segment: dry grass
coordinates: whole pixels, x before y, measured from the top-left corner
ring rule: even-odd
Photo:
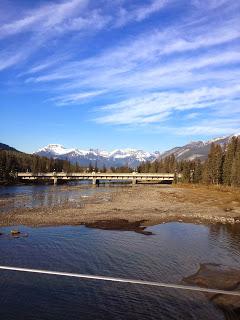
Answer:
[[[179,184],[174,187],[183,190],[189,190],[189,194],[185,194],[185,195],[182,201],[197,201],[207,203],[210,205],[216,205],[221,208],[225,210],[232,210],[236,207],[240,207],[240,189],[232,187],[219,185],[211,185],[209,186],[201,184]]]

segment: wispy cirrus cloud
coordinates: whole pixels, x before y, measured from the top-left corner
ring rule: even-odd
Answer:
[[[113,79],[109,79],[108,76],[123,76],[128,83],[133,82],[131,79],[141,76],[141,79],[155,76],[160,76],[167,73],[179,71],[179,69],[186,70],[201,68],[205,66],[217,64],[224,66],[228,63],[239,62],[239,44],[235,44],[231,50],[222,51],[222,46],[240,39],[240,31],[234,27],[237,23],[236,19],[232,18],[222,26],[221,24],[214,30],[209,29],[207,24],[197,28],[197,31],[191,31],[183,24],[176,28],[169,28],[163,31],[158,30],[141,34],[134,39],[128,40],[122,44],[109,48],[100,54],[80,61],[73,60],[57,67],[44,74],[38,75],[32,80],[37,82],[48,81],[52,81],[64,79],[71,79],[71,84],[67,87],[72,88],[91,82],[91,77],[99,80],[98,85],[101,84],[101,78],[111,84]],[[209,52],[198,53],[207,48]],[[80,74],[78,70],[82,70]]]
[[[57,105],[62,106],[68,105],[71,104],[79,103],[88,99],[91,98],[104,94],[105,91],[103,90],[100,90],[96,91],[92,91],[86,92],[88,91],[77,93],[60,96],[58,96],[52,99]]]
[[[85,36],[93,32],[98,32],[106,28],[116,28],[116,22],[119,18],[119,11],[125,11],[125,20],[124,24],[134,21],[142,21],[161,8],[167,3],[167,0],[154,0],[147,4],[141,5],[136,5],[130,10],[124,9],[121,3],[110,7],[114,10],[110,11],[108,9],[109,0],[98,6],[90,0],[65,0],[60,2],[54,2],[37,7],[33,9],[19,10],[17,17],[3,22],[0,29],[0,41],[10,41],[14,37],[16,44],[18,43],[18,37],[21,37],[20,45],[16,45],[16,51],[20,52],[22,58],[15,59],[16,64],[12,58],[12,63],[5,63],[6,68],[15,65],[28,58],[52,38],[59,41],[66,34],[73,34]],[[32,50],[24,49],[32,46]],[[10,50],[7,55],[12,55]],[[118,27],[124,26],[120,23]],[[42,69],[34,69],[39,71]]]
[[[115,27],[123,26],[130,22],[139,22],[145,19],[151,15],[157,12],[163,8],[169,3],[172,1],[170,0],[154,0],[150,2],[150,4],[139,6],[134,6],[132,9],[128,10],[126,8],[122,7],[119,8],[116,19]]]
[[[1,53],[0,54],[0,71],[1,71],[10,67],[13,65],[17,64],[18,62],[22,60],[23,57],[21,53],[15,53],[11,55],[8,54],[10,53],[3,52]]]
[[[240,41],[239,17],[240,7],[239,2],[228,0],[208,0],[203,2],[199,0],[184,0],[180,3],[174,0],[155,0],[130,2],[126,1],[103,1],[95,2],[91,0],[65,0],[43,5],[38,8],[26,10],[20,14],[18,18],[5,22],[0,30],[0,41],[10,41],[19,37],[19,43],[23,36],[24,45],[10,56],[11,49],[5,49],[0,58],[0,70],[19,65],[27,60],[26,67],[20,69],[18,76],[26,86],[33,88],[44,88],[48,94],[48,101],[57,105],[81,104],[85,103],[89,105],[89,110],[97,112],[93,120],[99,125],[128,126],[166,124],[171,128],[175,117],[178,117],[180,126],[187,120],[193,124],[197,116],[202,117],[202,110],[213,114],[221,120],[222,114],[226,117],[236,115],[239,107]],[[223,127],[225,131],[233,129],[230,124]],[[44,52],[38,56],[38,50]],[[204,124],[198,128],[208,127]],[[202,131],[196,128],[195,133]],[[149,24],[145,23],[148,18]]]
[[[39,33],[51,31],[52,28],[56,28],[59,24],[60,27],[64,21],[72,17],[82,8],[87,4],[88,0],[73,0],[60,3],[54,3],[43,6],[23,13],[23,16],[18,19],[9,22],[2,25],[0,29],[0,38],[4,38],[25,32],[29,32],[31,33],[35,32]]]
[[[206,134],[212,136],[227,135],[230,133],[235,133],[240,132],[240,129],[239,120],[235,119],[227,118],[224,119],[218,119],[216,120],[212,119],[204,120],[200,120],[199,122],[192,125],[179,127],[171,128],[177,135],[191,136],[196,135],[201,136]]]
[[[100,3],[102,7],[94,6],[90,0],[66,0],[61,2],[53,2],[49,4],[43,5],[35,9],[24,11],[21,17],[3,24],[0,30],[0,39],[26,32],[34,33],[55,32],[66,32],[79,30],[91,27],[92,28],[99,28],[111,22],[111,26],[121,26],[133,21],[141,21],[147,18],[167,5],[171,0],[152,0],[151,2],[140,5],[133,5],[130,9],[120,5],[116,1],[116,5],[111,7],[113,8],[112,13],[105,10],[103,1]],[[105,5],[107,5],[109,1],[106,1]]]
[[[217,106],[219,109],[224,104],[229,102],[240,94],[240,84],[232,87],[217,88],[219,87],[209,88],[205,87],[195,90],[176,93],[177,92],[162,92],[149,94],[139,98],[128,99],[119,103],[109,105],[101,108],[107,115],[96,118],[96,121],[101,123],[120,124],[142,123],[146,122],[155,122],[168,116],[176,111],[181,112],[181,111],[201,109]],[[153,121],[149,121],[150,118]]]

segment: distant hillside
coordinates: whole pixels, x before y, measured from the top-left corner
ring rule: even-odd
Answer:
[[[0,150],[10,151],[21,152],[16,149],[6,144],[0,143]]]
[[[72,164],[67,160],[53,159],[25,153],[17,150],[5,144],[0,144],[0,184],[5,184],[12,183],[16,182],[15,177],[15,173],[20,171],[41,172],[52,172],[54,171],[59,172],[63,171],[68,172],[73,172],[83,170],[78,165]]]
[[[193,160],[195,159],[206,160],[209,153],[210,149],[212,143],[218,144],[222,146],[227,145],[233,136],[237,137],[240,136],[240,133],[238,133],[233,135],[225,137],[216,138],[208,141],[202,141],[192,142],[183,146],[179,147],[176,147],[165,152],[160,155],[161,158],[165,158],[170,155],[174,154],[177,160]]]

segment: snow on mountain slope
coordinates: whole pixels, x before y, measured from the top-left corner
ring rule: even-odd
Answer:
[[[59,144],[49,144],[49,145],[43,148],[39,149],[38,153],[45,153],[43,152],[47,153],[51,153],[53,155],[61,155],[69,153],[74,151],[74,149],[68,149]]]
[[[95,149],[84,150],[72,148],[68,149],[58,144],[50,144],[45,147],[38,150],[35,154],[42,156],[51,157],[61,159],[66,159],[74,163],[78,163],[82,165],[89,165],[90,161],[94,165],[96,161],[99,167],[102,167],[104,165],[107,167],[114,166],[114,167],[127,165],[129,166],[136,167],[140,162],[147,161],[152,161],[161,155],[157,152],[153,153],[146,152],[142,150],[130,149],[117,149],[109,152],[107,151]]]
[[[160,155],[162,156],[160,157],[164,158],[172,154],[174,154],[177,160],[192,160],[196,159],[205,160],[207,157],[210,150],[211,144],[214,143],[221,145],[223,148],[229,142],[232,137],[240,137],[240,133],[237,133],[233,135],[217,138],[212,139],[208,141],[203,141],[191,142],[188,144],[181,147],[177,147],[169,150]]]
[[[105,165],[107,167],[117,167],[127,165],[131,167],[136,167],[142,162],[149,161],[153,161],[159,158],[164,158],[173,154],[174,154],[177,160],[193,160],[197,158],[202,160],[206,159],[212,143],[216,143],[224,147],[234,135],[240,137],[240,133],[236,133],[236,134],[229,136],[217,138],[207,141],[194,141],[180,147],[176,147],[161,154],[157,151],[152,153],[141,150],[133,149],[117,149],[112,151],[108,151],[95,149],[84,150],[75,148],[66,148],[58,144],[50,144],[34,153],[43,156],[61,159],[66,159],[74,163],[78,163],[81,165],[88,166],[91,162],[94,166],[96,162],[99,168]]]

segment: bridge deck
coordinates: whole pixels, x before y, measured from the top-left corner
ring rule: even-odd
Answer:
[[[56,172],[38,173],[20,172],[16,175],[21,179],[26,180],[44,180],[49,179],[54,181],[55,184],[59,180],[92,180],[94,184],[102,180],[130,180],[134,183],[137,183],[139,181],[173,181],[176,175],[173,173],[135,173],[137,172],[129,173],[109,173],[91,172],[93,173],[79,172],[70,173],[62,172]],[[180,177],[180,175],[177,176]]]

